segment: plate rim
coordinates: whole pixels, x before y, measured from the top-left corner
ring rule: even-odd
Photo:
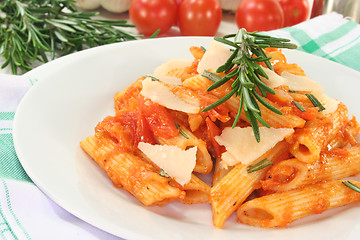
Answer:
[[[33,77],[40,72],[58,65],[70,59],[76,58],[80,58],[88,54],[94,54],[104,49],[111,48],[119,46],[123,47],[126,45],[139,44],[139,42],[158,41],[167,41],[171,39],[170,41],[175,41],[183,39],[201,39],[209,41],[213,38],[211,37],[172,37],[170,38],[145,39],[134,41],[111,44],[88,49],[75,53],[56,59],[46,64],[40,66],[34,69],[23,75],[25,77]],[[105,229],[102,227],[100,228],[97,223],[92,223],[92,221],[84,220],[84,217],[73,212],[68,210],[64,205],[61,200],[54,196],[46,189],[44,189],[41,183],[37,182],[36,177],[32,176],[28,172],[28,165],[25,164],[24,169],[28,175],[40,190],[44,192],[48,196],[57,204],[73,215],[94,226],[105,231],[120,237],[130,238],[153,239],[153,238],[134,232],[124,232],[124,236],[120,236],[112,231],[112,229]],[[17,125],[19,120],[18,117],[19,115],[17,110],[15,113],[13,126],[14,126],[13,130],[14,146],[20,162],[23,167],[23,158],[20,147],[18,143],[18,134]],[[330,64],[334,64],[344,69],[360,76],[359,72],[353,69],[343,65],[327,59],[307,53],[301,51],[301,54],[310,55],[322,61],[328,62]],[[33,91],[40,85],[43,80],[41,78],[40,81],[33,86],[25,95],[20,102],[18,106],[21,110],[21,108],[23,101],[26,101],[29,92]],[[122,228],[123,230],[127,229]]]

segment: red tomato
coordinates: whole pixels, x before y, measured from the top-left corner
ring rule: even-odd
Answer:
[[[309,15],[309,4],[308,0],[278,0],[283,10],[284,14],[284,27],[291,26],[297,24],[306,20]]]
[[[177,17],[177,5],[175,0],[132,0],[129,11],[129,16],[131,20],[136,26],[136,27],[141,34],[148,36],[152,34],[157,30],[160,29],[160,34],[166,33],[176,21]]]
[[[139,107],[147,122],[154,135],[168,139],[176,136],[180,133],[178,129],[175,124],[174,120],[166,109],[166,108],[154,102],[149,99],[145,99],[141,94],[138,98],[138,103]]]
[[[119,113],[115,116],[108,116],[101,122],[96,126],[96,132],[100,131],[105,132],[113,138],[117,140],[120,147],[125,149],[134,150],[137,146],[139,142],[147,142],[152,144],[156,142],[155,141],[153,134],[150,129],[146,121],[146,120],[140,112],[128,111]]]
[[[245,28],[248,32],[259,31],[265,31],[277,29],[283,27],[284,21],[284,17],[282,8],[277,0],[243,0],[239,5],[236,12],[236,21],[239,28]]]
[[[325,3],[325,0],[314,0],[314,2],[312,8],[311,14],[311,18],[313,18],[322,14],[323,12],[324,7]]]
[[[222,10],[220,4],[218,0],[183,0],[179,7],[178,14],[178,22],[180,30],[183,35],[192,36],[214,36],[219,28],[222,17]]]
[[[208,139],[209,139],[213,147],[215,153],[218,158],[220,158],[222,153],[225,152],[225,147],[220,145],[219,144],[215,139],[215,136],[219,136],[221,133],[221,129],[216,126],[214,122],[213,122],[208,118],[206,118],[207,134]]]

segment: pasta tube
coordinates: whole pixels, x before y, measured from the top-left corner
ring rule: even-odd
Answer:
[[[206,143],[202,140],[196,137],[191,131],[184,127],[185,126],[180,125],[179,128],[183,134],[179,134],[179,135],[173,138],[167,139],[159,137],[156,137],[158,142],[162,144],[171,145],[176,146],[184,150],[195,146],[198,148],[196,156],[197,156],[196,165],[194,169],[194,172],[204,173],[208,173],[212,170],[213,164],[211,157],[207,149]]]
[[[303,217],[315,214],[319,214],[329,209],[346,205],[355,202],[360,201],[360,193],[357,192],[344,185],[341,180],[324,183],[319,183],[304,188],[281,193],[276,193],[251,200],[243,204],[237,211],[238,221],[245,224],[267,228],[276,227],[284,227],[288,224]],[[351,181],[356,185],[360,187],[360,182]]]
[[[325,152],[320,155],[320,160],[312,164],[305,163],[294,158],[280,162],[272,166],[268,171],[265,179],[262,183],[262,187],[264,190],[277,191],[286,191],[325,180],[335,180],[356,175],[360,173],[360,168],[358,167],[360,164],[360,143],[352,147],[342,149],[336,148],[329,151]]]
[[[145,205],[147,206],[154,205],[163,205],[175,200],[183,199],[185,196],[185,192],[176,187],[170,185],[168,179],[159,175],[157,169],[150,164],[145,162],[139,157],[133,154],[123,151],[116,150],[114,143],[109,139],[105,138],[101,139],[97,139],[93,136],[85,139],[80,143],[81,147],[104,169],[115,186],[121,186],[133,195]]]
[[[346,106],[342,103],[340,103],[337,110],[334,112],[329,114],[325,117],[319,118],[313,121],[308,121],[303,128],[296,129],[294,134],[287,138],[286,139],[289,144],[289,148],[291,153],[299,160],[308,163],[313,163],[320,158],[320,152],[326,148],[328,144],[337,134],[344,126],[348,120],[348,112]]]
[[[260,181],[265,175],[267,167],[251,173],[247,173],[248,165],[238,164],[217,183],[211,188],[210,198],[210,202],[212,206],[213,216],[213,223],[215,227],[221,228],[227,219],[246,199],[254,190],[260,187]],[[287,145],[285,141],[277,143],[274,148],[270,150],[258,159],[258,161],[262,160],[266,158],[271,161],[277,161],[288,158]]]

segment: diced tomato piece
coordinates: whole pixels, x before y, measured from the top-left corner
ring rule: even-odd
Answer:
[[[124,112],[119,112],[119,114],[115,116],[108,116],[101,122],[96,126],[96,131],[101,131],[109,134],[112,138],[116,139],[120,147],[132,150],[134,150],[137,146],[140,141],[151,143],[155,143],[154,137],[147,124],[146,121],[142,116],[140,112],[122,111]]]
[[[137,143],[141,142],[152,143],[150,144],[155,144],[155,139],[153,134],[143,114],[140,111],[139,118],[137,124],[136,139]]]
[[[306,110],[304,112],[300,111],[295,105],[293,107],[292,105],[292,110],[293,114],[298,116],[303,119],[308,121],[313,120],[315,120],[319,109],[320,108],[314,107],[303,108]]]
[[[202,59],[202,58],[205,53],[205,51],[201,48],[197,46],[191,46],[190,49],[191,54],[192,54],[195,59]]]
[[[198,74],[197,70],[199,62],[200,62],[200,59],[194,59],[191,66],[190,67],[190,73],[197,74]]]
[[[210,118],[206,118],[205,120],[207,127],[207,132],[208,138],[210,141],[212,145],[216,155],[216,157],[220,158],[222,153],[225,152],[225,147],[218,144],[219,143],[215,140],[215,136],[217,136],[221,134],[221,129],[218,127],[217,127],[215,123],[210,120]]]
[[[139,107],[151,130],[155,136],[162,137],[167,139],[172,138],[178,135],[179,131],[175,124],[174,120],[166,109],[166,108],[154,102],[149,99],[145,99],[142,95],[138,95],[138,103]]]
[[[229,115],[230,110],[223,104],[220,105],[212,109],[205,112],[205,114],[207,114],[211,120],[211,121],[215,122],[217,119],[222,122],[226,122],[230,120],[231,118]],[[200,95],[200,103],[202,108],[204,108],[219,100],[218,98],[213,95],[209,94],[202,94],[204,95]]]

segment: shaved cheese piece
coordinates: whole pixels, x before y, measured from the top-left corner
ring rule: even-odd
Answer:
[[[261,67],[267,75],[268,77],[268,79],[264,78],[265,77],[260,76],[260,78],[268,87],[273,88],[280,86],[285,84],[286,80],[286,79],[282,77],[275,72],[267,68],[261,66]]]
[[[330,97],[326,94],[321,92],[313,92],[312,94],[314,95],[325,108],[326,109],[318,113],[324,114],[327,114],[332,113],[336,111],[340,102],[339,100]]]
[[[172,85],[182,85],[182,81],[181,78],[179,78],[171,76],[159,76],[161,77],[157,77],[161,82]]]
[[[216,136],[215,139],[219,144],[225,146],[226,152],[222,155],[222,159],[228,166],[232,166],[238,163],[246,164],[250,164],[276,145],[277,143],[281,141],[286,137],[292,134],[294,130],[290,128],[279,128],[277,129],[273,128],[261,127],[259,128],[260,132],[261,140],[259,143],[255,139],[253,131],[251,127],[242,128],[238,127],[233,128],[229,127],[224,129],[220,136]]]
[[[206,51],[199,63],[198,65],[197,72],[200,74],[202,74],[204,70],[215,71],[220,66],[224,64],[231,55],[232,53],[225,45],[217,41],[213,40]]]
[[[176,77],[172,76],[168,76],[169,72],[175,69],[180,69],[188,67],[192,65],[192,61],[183,59],[172,59],[162,64],[155,69],[153,74],[152,75],[157,78],[161,81],[166,83],[169,84],[178,85],[182,85],[182,83],[181,78]]]
[[[283,71],[281,76],[286,79],[286,81],[285,85],[289,86],[290,91],[291,90],[298,91],[323,91],[324,89],[325,88],[316,82],[310,79],[306,76],[303,76],[292,74],[286,71]]]
[[[156,77],[163,76],[167,76],[167,75],[171,70],[183,68],[188,67],[192,65],[192,61],[191,60],[179,59],[172,59],[164,63],[157,67],[154,71],[154,76]]]
[[[197,147],[193,147],[186,150],[183,150],[176,146],[168,145],[154,145],[143,142],[138,143],[138,148],[153,162],[162,169],[171,177],[177,182],[183,186],[191,180],[191,175],[196,163],[196,157]]]
[[[170,89],[160,82],[151,80],[152,79],[148,77],[143,80],[142,85],[142,90],[140,94],[149,99],[167,108],[187,113],[191,113],[195,114],[200,111],[200,106],[193,105],[186,102],[178,96],[171,92]]]

